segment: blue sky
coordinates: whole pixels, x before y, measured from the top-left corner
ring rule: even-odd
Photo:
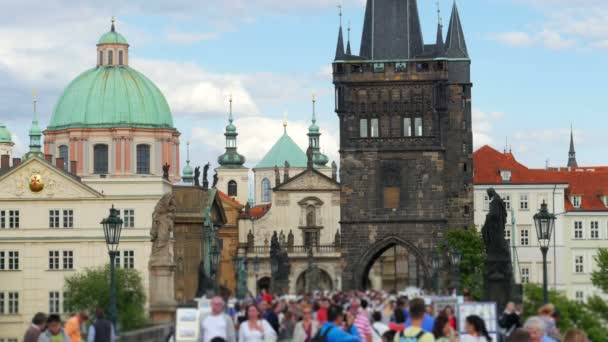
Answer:
[[[261,158],[282,132],[283,112],[287,112],[289,134],[304,148],[313,90],[317,93],[319,122],[323,133],[321,145],[332,159],[337,158],[337,120],[333,108],[333,93],[329,66],[334,56],[338,27],[337,2],[332,0],[223,0],[130,1],[127,6],[115,0],[106,2],[55,0],[42,3],[30,0],[6,5],[0,17],[0,113],[0,119],[16,136],[18,150],[23,151],[27,143],[26,130],[31,113],[31,90],[36,87],[40,96],[39,108],[42,124],[47,125],[54,105],[63,88],[78,74],[94,65],[96,40],[108,29],[111,15],[118,17],[117,29],[131,42],[131,66],[143,72],[163,90],[173,111],[176,126],[182,133],[182,146],[191,139],[193,164],[213,163],[224,146],[223,136],[229,94],[234,93],[236,122],[239,132],[239,151],[247,156],[251,165]],[[506,138],[518,159],[531,166],[543,167],[547,159],[553,167],[566,164],[570,123],[574,126],[579,165],[608,165],[601,142],[606,127],[604,98],[608,45],[608,2],[598,0],[457,0],[472,62],[475,145],[490,144],[502,150]],[[365,1],[344,0],[344,28],[350,21],[353,50],[358,52]],[[433,42],[437,23],[435,0],[419,0],[419,9],[426,42]],[[440,0],[441,15],[447,27],[453,0]]]

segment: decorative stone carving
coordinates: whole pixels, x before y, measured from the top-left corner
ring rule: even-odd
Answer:
[[[173,253],[171,243],[173,234],[175,213],[176,213],[176,205],[173,193],[166,193],[159,201],[155,207],[153,214],[152,227],[150,233],[152,244],[152,250],[150,258],[150,265],[173,263]]]

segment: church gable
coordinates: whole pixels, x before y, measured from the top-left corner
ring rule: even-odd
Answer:
[[[339,191],[340,189],[339,183],[317,171],[313,169],[308,169],[275,188],[275,191]]]
[[[33,156],[31,159],[0,176],[0,199],[31,199],[68,198],[102,198],[103,195],[79,181],[75,178],[68,174]]]

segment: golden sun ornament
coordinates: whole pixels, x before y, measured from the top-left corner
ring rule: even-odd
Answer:
[[[34,174],[30,177],[29,186],[29,187],[32,192],[37,192],[35,193],[42,191],[44,187],[44,183],[43,182],[40,174]]]

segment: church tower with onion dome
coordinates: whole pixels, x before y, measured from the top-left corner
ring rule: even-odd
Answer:
[[[75,78],[66,88],[55,106],[49,125],[44,132],[44,154],[51,155],[55,158],[63,158],[70,171],[81,177],[112,178],[157,178],[163,176],[163,165],[170,165],[169,179],[177,182],[180,178],[179,131],[174,127],[172,115],[168,103],[160,90],[152,81],[129,65],[129,45],[125,37],[118,32],[113,18],[110,30],[99,38],[96,50],[96,65]]]

